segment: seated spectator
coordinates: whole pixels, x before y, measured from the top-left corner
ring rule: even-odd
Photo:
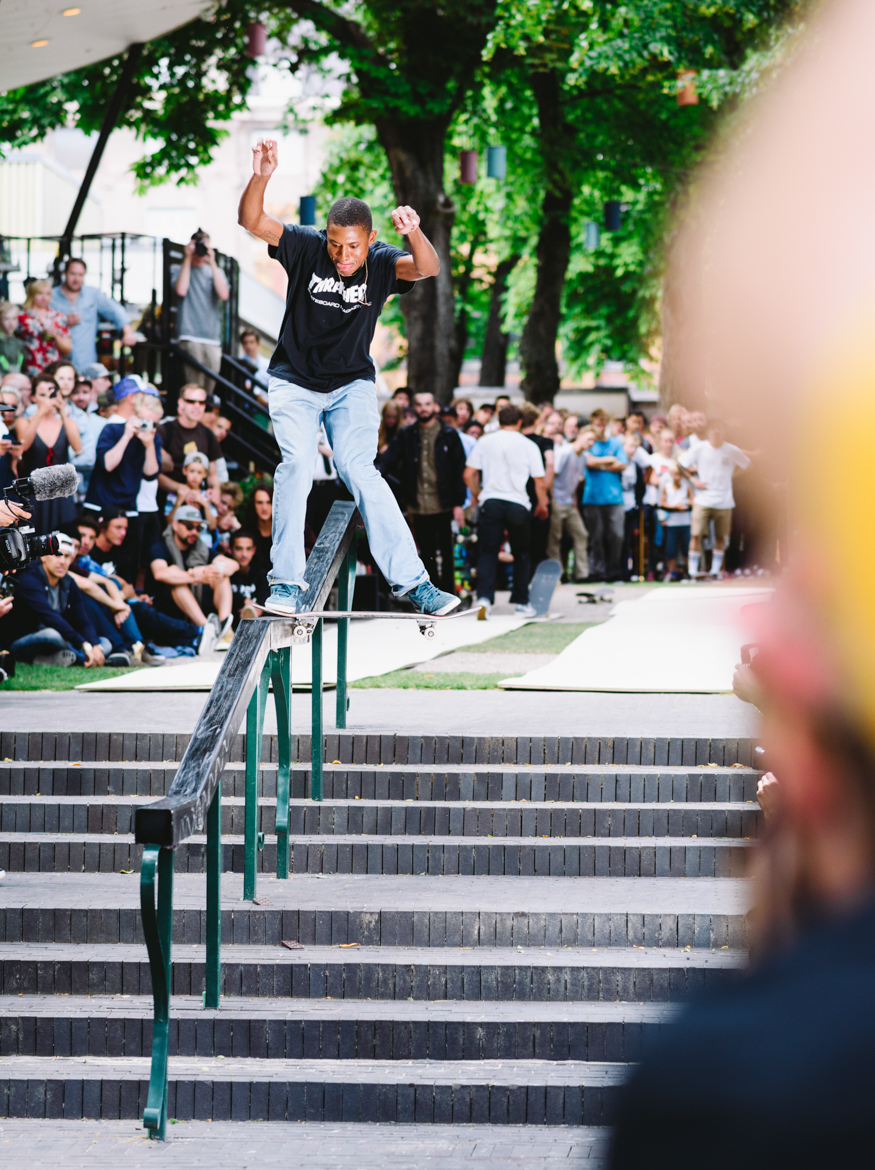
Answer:
[[[82,447],[80,434],[57,384],[50,376],[38,375],[34,381],[35,412],[30,418],[22,417],[16,421],[16,433],[22,447],[18,475],[29,476],[34,470],[67,462],[71,453],[80,454]],[[31,508],[31,524],[38,535],[49,533],[62,524],[74,519],[77,509],[73,496],[36,502]]]
[[[194,451],[185,456],[183,468],[183,477],[187,490],[184,497],[185,504],[198,510],[211,533],[216,529],[218,516],[217,511],[211,500],[202,490],[208,474],[208,460],[200,451]],[[178,495],[168,516],[168,522],[172,523],[175,515],[183,501]]]
[[[231,428],[231,421],[221,415],[222,401],[215,395],[209,395],[203,418],[203,422],[214,434],[221,448],[221,444],[226,437]],[[219,457],[216,461],[216,470],[220,483],[225,482],[229,479],[227,463],[224,455],[220,453]]]
[[[95,519],[93,515],[85,514],[73,525],[72,536],[79,535],[79,553],[73,566],[74,570],[97,581],[116,602],[120,600],[129,606],[136,628],[129,626],[132,641],[144,641],[150,654],[142,658],[146,664],[155,665],[159,663],[148,660],[150,656],[172,657],[207,652],[201,648],[208,641],[210,649],[215,641],[215,630],[211,625],[205,641],[204,627],[194,625],[183,619],[166,615],[157,610],[147,596],[137,596],[131,584],[115,573],[115,566],[111,560],[95,559],[94,552],[102,559],[105,554],[105,546],[118,547],[124,540],[127,521],[125,517]],[[112,541],[107,538],[108,531],[112,533]],[[100,604],[106,604],[101,596]]]
[[[241,618],[241,611],[253,602],[261,607],[269,596],[270,588],[266,573],[259,565],[256,559],[256,543],[254,534],[246,529],[240,527],[230,537],[230,554],[240,567],[231,579],[233,621],[235,629]]]
[[[18,324],[18,308],[9,302],[0,302],[0,376],[22,371],[25,358],[25,345],[15,334]]]
[[[216,539],[219,546],[230,555],[228,544],[229,536],[241,528],[241,523],[237,517],[236,512],[243,505],[244,497],[239,484],[228,481],[221,484],[219,499],[217,506],[217,518]]]
[[[10,650],[18,663],[57,666],[83,665],[87,667],[129,664],[124,657],[114,657],[110,641],[100,638],[87,611],[81,591],[68,570],[74,558],[73,543],[67,539],[60,553],[42,557],[26,566],[17,576],[17,587],[12,608],[0,622],[0,647]]]
[[[149,396],[158,400],[157,390],[127,376],[115,386],[116,405],[114,419],[103,426],[97,442],[95,461],[84,506],[88,510],[103,515],[111,513],[124,514],[128,519],[128,540],[123,551],[123,560],[129,569],[125,575],[132,582],[139,562],[140,536],[137,502],[142,482],[157,481],[161,463],[161,442],[155,430],[155,418],[142,410]]]
[[[256,545],[256,555],[258,563],[269,573],[272,566],[271,550],[272,546],[273,497],[274,490],[272,485],[259,485],[252,493],[246,509],[245,526],[255,537]]]
[[[71,256],[66,262],[62,283],[52,290],[50,305],[53,310],[64,316],[70,333],[72,348],[69,354],[76,368],[82,370],[88,365],[97,362],[96,341],[99,321],[108,321],[122,332],[122,345],[134,347],[137,339],[123,306],[95,287],[85,285],[87,267],[84,260]]]
[[[79,370],[81,376],[92,383],[92,399],[93,403],[92,410],[96,411],[98,396],[111,390],[113,383],[112,376],[109,370],[100,362],[90,363]]]
[[[70,460],[79,473],[80,485],[80,495],[83,499],[87,492],[96,457],[97,442],[105,421],[89,409],[92,405],[92,387],[90,381],[78,378],[69,400],[71,411],[76,422],[82,443],[82,450]]]
[[[157,610],[174,617],[184,617],[192,624],[203,627],[212,624],[217,640],[231,628],[232,596],[230,577],[239,569],[236,562],[220,555],[211,562],[208,548],[200,538],[204,521],[197,509],[187,504],[178,509],[172,524],[164,532],[163,539],[155,544],[149,553],[149,566],[154,585],[154,602]],[[208,621],[205,610],[209,610],[212,621]]]
[[[30,377],[41,372],[53,362],[70,355],[72,345],[65,317],[50,308],[52,286],[50,281],[41,279],[30,282],[23,307],[19,314],[16,330],[16,337],[23,342],[25,349],[23,372]]]
[[[218,490],[221,481],[218,475],[217,462],[222,456],[221,448],[214,434],[202,421],[207,402],[207,393],[200,384],[188,383],[182,387],[177,405],[178,415],[176,419],[164,423],[158,430],[163,449],[159,487],[162,491],[178,495],[186,490],[182,473],[185,456],[196,449],[207,456],[209,463],[208,487],[212,490]]]

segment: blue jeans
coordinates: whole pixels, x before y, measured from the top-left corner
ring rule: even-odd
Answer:
[[[304,527],[307,501],[312,484],[319,425],[323,420],[338,472],[351,492],[365,524],[370,550],[379,568],[398,597],[427,579],[425,567],[417,554],[414,539],[389,486],[374,466],[379,426],[375,387],[372,381],[356,380],[328,394],[314,392],[272,376],[269,380],[269,407],[275,435],[283,457],[274,481],[272,563],[271,582],[305,586]]]
[[[50,627],[44,627],[39,630],[23,637],[12,643],[10,649],[17,662],[31,665],[36,657],[49,656],[66,649],[73,651],[79,665],[85,664],[84,652],[66,641],[60,632]],[[109,654],[113,648],[106,638],[100,637],[99,642],[104,654]]]

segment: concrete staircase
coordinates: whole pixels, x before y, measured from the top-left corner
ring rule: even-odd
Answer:
[[[169,1117],[181,1120],[607,1125],[627,1068],[685,998],[744,962],[744,856],[760,825],[749,741],[367,735],[341,732],[325,736],[325,800],[320,806],[305,800],[310,737],[297,737],[291,815],[293,877],[276,881],[271,796],[276,790],[276,742],[264,737],[261,873],[256,903],[242,902],[243,737],[224,779],[222,909],[224,998],[219,1011],[203,1011],[205,914],[204,840],[194,838],[177,851]],[[166,792],[188,739],[178,735],[1,733],[0,744],[0,928],[0,1117],[136,1119],[142,1114],[148,1082],[152,1008],[149,971],[139,918],[139,851],[131,835],[133,810]]]

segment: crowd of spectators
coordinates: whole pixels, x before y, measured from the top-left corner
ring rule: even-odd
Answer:
[[[465,585],[487,609],[494,603],[496,587],[509,589],[518,614],[530,614],[529,583],[544,559],[559,560],[565,580],[595,584],[628,580],[694,580],[705,566],[711,579],[723,576],[724,553],[732,526],[734,474],[750,465],[749,455],[726,439],[723,421],[674,405],[666,415],[655,413],[648,421],[640,410],[618,419],[597,408],[587,418],[549,405],[513,405],[506,395],[476,408],[464,397],[441,409],[431,395],[398,390],[382,408],[377,463],[406,512],[426,567],[442,589]]]

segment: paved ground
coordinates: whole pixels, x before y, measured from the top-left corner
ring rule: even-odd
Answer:
[[[578,1166],[593,1170],[604,1170],[608,1139],[604,1130],[588,1128],[463,1125],[448,1126],[309,1123],[233,1123],[185,1122],[170,1126],[166,1144],[149,1141],[139,1123],[128,1121],[38,1121],[7,1119],[0,1121],[0,1165],[38,1170],[91,1170],[115,1170],[119,1167],[153,1167],[186,1170],[190,1167],[206,1167],[212,1170],[261,1170],[265,1167],[299,1167],[305,1170],[375,1170],[420,1167],[424,1170],[452,1170],[485,1165],[519,1167]]]

